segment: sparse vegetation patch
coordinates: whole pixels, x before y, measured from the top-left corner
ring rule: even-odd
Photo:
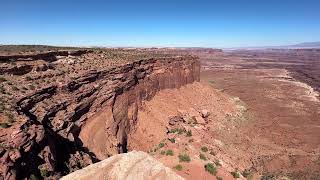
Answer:
[[[236,170],[232,172],[231,171],[231,175],[235,178],[240,178],[240,173]]]
[[[191,137],[192,135],[192,134],[191,130],[188,130],[186,134],[187,137]]]
[[[0,123],[0,127],[2,128],[6,128],[11,127],[6,123]]]
[[[33,174],[31,174],[29,178],[31,180],[38,180],[38,178]]]
[[[185,129],[181,128],[177,128],[169,130],[169,133],[174,133],[183,134],[185,131]]]
[[[275,175],[268,173],[263,173],[260,179],[261,180],[273,180],[275,177]]]
[[[175,138],[170,138],[168,139],[171,143],[175,143]]]
[[[179,165],[174,166],[175,169],[179,171],[181,171],[183,169],[182,165],[178,164]]]
[[[199,158],[202,160],[206,161],[207,159],[205,155],[201,153],[200,152]]]
[[[164,143],[160,143],[158,147],[161,148],[165,146],[165,144]]]
[[[204,167],[206,171],[208,171],[210,174],[215,175],[217,174],[217,168],[211,163],[207,163]]]
[[[249,169],[245,169],[242,173],[243,177],[248,178],[252,176],[251,171]]]
[[[185,154],[181,155],[181,154],[177,157],[179,157],[179,161],[182,162],[190,162],[191,160],[189,156],[190,155]]]
[[[172,150],[167,150],[166,153],[167,156],[173,156],[174,154]]]
[[[209,149],[205,146],[201,147],[201,149],[202,152],[207,152],[208,150]]]

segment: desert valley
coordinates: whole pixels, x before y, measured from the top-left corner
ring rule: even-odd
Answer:
[[[91,48],[36,46],[14,46],[0,46],[0,173],[1,179],[191,179],[319,179],[320,175],[320,49],[315,48],[257,49],[227,50],[208,48]]]

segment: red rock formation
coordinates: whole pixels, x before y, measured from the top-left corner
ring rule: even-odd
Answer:
[[[200,80],[200,63],[192,56],[183,57],[152,59],[136,61],[122,66],[100,71],[92,71],[77,78],[66,84],[46,87],[33,94],[20,99],[16,104],[16,110],[24,123],[11,128],[16,130],[12,134],[8,133],[3,139],[7,139],[5,146],[0,148],[0,167],[1,175],[6,179],[23,178],[33,174],[40,177],[40,171],[52,176],[59,176],[59,172],[71,171],[84,167],[96,160],[105,158],[110,155],[127,151],[128,134],[136,128],[138,110],[142,101],[151,99],[160,89],[177,88],[185,84]]]
[[[119,153],[127,151],[127,136],[130,131],[134,129],[137,119],[137,113],[142,101],[150,99],[154,96],[157,91],[168,88],[178,88],[185,84],[191,83],[195,81],[199,81],[199,74],[200,68],[199,63],[192,58],[187,59],[171,59],[161,60],[143,61],[135,68],[121,75],[126,79],[126,83],[122,83],[122,87],[118,85],[116,93],[111,99],[107,101],[107,106],[103,108],[101,112],[90,118],[80,132],[80,138],[86,147],[94,152],[99,159],[103,159],[112,154]],[[100,144],[98,140],[105,140],[106,142]],[[113,146],[108,147],[109,143]],[[91,130],[95,128],[95,132]]]

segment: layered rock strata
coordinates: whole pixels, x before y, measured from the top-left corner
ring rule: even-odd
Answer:
[[[200,64],[196,57],[190,56],[150,59],[136,61],[117,67],[96,71],[90,71],[64,84],[57,84],[46,87],[20,99],[16,103],[16,109],[22,122],[12,127],[10,132],[0,139],[5,139],[0,149],[0,166],[1,176],[6,179],[23,178],[32,176],[57,177],[88,165],[92,163],[103,159],[111,155],[128,151],[128,134],[134,132],[137,121],[138,109],[143,101],[151,99],[160,89],[173,88],[178,88],[186,84],[199,81],[200,71]]]

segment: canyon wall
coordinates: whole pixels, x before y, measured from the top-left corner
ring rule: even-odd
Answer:
[[[139,66],[121,75],[127,82],[123,84],[116,85],[117,93],[111,98],[103,109],[92,117],[88,119],[86,124],[82,129],[80,133],[80,138],[84,144],[84,146],[91,150],[99,159],[103,159],[112,154],[127,152],[127,140],[129,132],[134,130],[137,120],[138,109],[143,100],[150,100],[159,90],[169,88],[178,88],[185,84],[191,83],[195,81],[199,81],[199,74],[200,68],[199,64],[191,58],[158,60],[142,62]]]
[[[8,140],[0,150],[1,164],[0,168],[1,174],[5,179],[24,178],[32,175],[43,176],[44,171],[46,176],[58,177],[71,171],[78,169],[105,158],[111,155],[128,151],[128,134],[134,131],[137,120],[138,109],[143,101],[151,99],[160,89],[177,88],[200,79],[200,64],[196,57],[190,56],[151,59],[135,61],[121,66],[99,71],[90,71],[67,83],[46,87],[17,101],[16,107],[21,123],[11,128],[12,132],[8,133],[4,139]]]

